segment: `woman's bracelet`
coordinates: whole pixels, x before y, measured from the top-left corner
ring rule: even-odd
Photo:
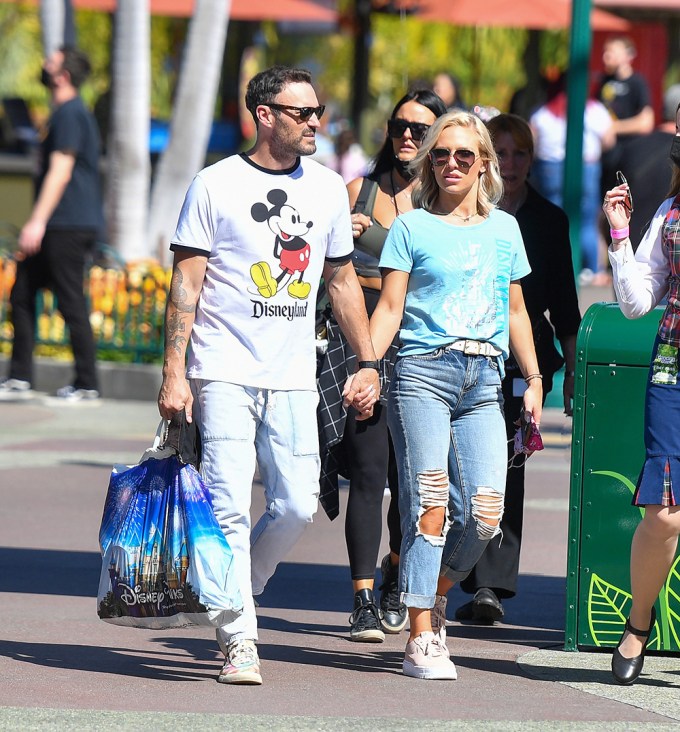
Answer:
[[[610,234],[612,239],[624,239],[629,237],[629,225],[624,228],[620,229],[610,229]]]
[[[527,375],[524,379],[527,384],[528,385],[530,381],[534,379],[538,379],[542,380],[543,379],[543,375],[539,373],[534,373],[536,374],[531,374]]]

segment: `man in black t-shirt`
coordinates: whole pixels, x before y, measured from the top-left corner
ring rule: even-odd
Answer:
[[[10,297],[14,337],[9,377],[0,382],[0,399],[13,400],[31,397],[36,298],[38,290],[47,287],[53,290],[61,313],[69,330],[75,363],[75,378],[73,383],[57,390],[57,398],[71,402],[99,398],[95,365],[96,353],[83,286],[83,279],[86,257],[103,225],[99,172],[100,139],[95,119],[82,102],[78,89],[91,70],[86,56],[78,50],[64,47],[52,54],[43,64],[41,80],[50,90],[53,111],[49,121],[47,134],[41,146],[41,162],[36,184],[36,199],[29,219],[20,232],[16,280]]]
[[[610,39],[605,43],[602,57],[605,73],[600,82],[596,97],[608,108],[613,119],[613,126],[617,139],[616,145],[602,155],[602,190],[607,191],[615,185],[615,171],[620,169],[625,158],[627,144],[640,135],[646,135],[653,131],[654,123],[654,114],[650,102],[650,94],[647,82],[644,77],[634,71],[632,64],[637,52],[632,40],[626,37],[616,37]]]
[[[625,157],[621,162],[621,169],[627,179],[633,196],[634,206],[630,221],[630,238],[633,248],[637,249],[653,217],[662,201],[667,197],[671,184],[672,165],[669,156],[672,141],[676,133],[676,113],[680,99],[680,84],[675,84],[665,91],[663,107],[664,121],[650,135],[638,136],[627,145]]]

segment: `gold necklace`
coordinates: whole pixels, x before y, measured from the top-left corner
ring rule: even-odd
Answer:
[[[477,211],[467,216],[463,216],[453,211],[447,213],[436,211],[432,213],[435,213],[436,215],[445,216],[443,217],[453,216],[467,223],[469,221],[480,214]]]

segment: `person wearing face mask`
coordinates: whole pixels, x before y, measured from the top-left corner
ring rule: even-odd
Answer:
[[[637,136],[627,144],[625,157],[620,161],[620,168],[635,194],[635,204],[630,223],[630,238],[633,249],[637,249],[657,210],[659,200],[663,199],[671,184],[672,167],[669,161],[668,152],[675,134],[675,111],[680,101],[680,84],[674,84],[665,91],[663,103],[663,122],[649,134]]]
[[[399,216],[389,231],[380,259],[383,287],[369,326],[377,357],[384,355],[399,330],[400,347],[388,395],[388,422],[397,460],[402,534],[399,587],[409,615],[410,631],[403,663],[403,673],[414,678],[452,680],[458,676],[446,644],[446,595],[455,583],[465,579],[491,539],[500,534],[507,467],[506,435],[503,419],[501,382],[510,344],[526,386],[523,396],[524,411],[539,425],[542,411],[542,383],[520,281],[531,272],[516,219],[497,207],[504,191],[497,159],[486,125],[473,114],[461,112],[443,115],[431,126],[413,163],[420,182],[413,195],[414,210]]]
[[[502,114],[486,122],[499,162],[504,189],[498,207],[516,217],[532,272],[522,279],[522,289],[532,328],[539,369],[543,376],[543,394],[545,399],[552,387],[554,373],[566,364],[563,392],[565,414],[572,415],[576,336],[581,321],[573,269],[567,216],[562,210],[538,193],[528,182],[534,151],[532,132],[528,124],[517,115]],[[522,534],[525,472],[524,462],[514,465],[515,460],[508,471],[505,490],[505,509],[501,523],[501,535],[492,539],[468,576],[459,584],[463,591],[474,596],[455,611],[455,619],[490,624],[503,618],[502,600],[514,597],[516,592]],[[514,458],[512,442],[521,408],[524,384],[517,361],[511,353],[505,364],[506,373],[502,383],[506,432],[509,443],[508,458]],[[555,335],[559,341],[563,356],[559,354],[554,345]]]
[[[381,402],[375,405],[373,416],[367,420],[356,420],[357,412],[352,408],[346,413],[342,406],[341,390],[347,376],[354,371],[355,357],[332,316],[327,325],[329,344],[319,375],[320,402],[318,411],[322,462],[320,501],[332,519],[338,514],[338,472],[350,479],[345,531],[354,595],[354,608],[350,618],[350,639],[361,642],[382,642],[386,633],[399,633],[406,624],[406,610],[399,600],[398,573],[400,535],[396,470],[387,425],[384,404],[397,345],[393,343],[380,363],[381,383]],[[355,250],[353,261],[363,292],[369,317],[375,307],[381,290],[381,277],[378,262],[388,230],[398,215],[414,208],[411,199],[415,181],[408,167],[414,158],[429,127],[447,110],[441,99],[429,89],[412,90],[398,101],[387,124],[387,135],[368,176],[352,180],[348,185]],[[387,478],[392,496],[387,518],[390,552],[381,562],[382,581],[379,608],[373,593],[374,576],[381,537],[383,496]]]
[[[36,184],[36,198],[29,219],[20,232],[16,278],[10,297],[14,335],[9,377],[0,382],[0,399],[14,401],[32,397],[35,302],[38,290],[45,287],[52,288],[69,331],[75,364],[75,377],[72,383],[59,389],[55,396],[64,402],[92,401],[99,397],[96,369],[96,351],[83,289],[85,261],[103,225],[99,170],[100,140],[94,116],[85,106],[79,94],[79,88],[90,73],[90,64],[85,54],[74,48],[62,47],[45,60],[41,72],[41,81],[49,89],[53,110],[48,123],[47,134],[41,146],[41,165]]]
[[[675,109],[675,135],[671,144],[672,178],[666,200],[659,206],[643,239],[634,254],[631,244],[629,228],[634,193],[625,181],[606,192],[602,208],[610,227],[609,259],[612,265],[614,288],[622,313],[629,318],[640,318],[666,299],[666,304],[653,348],[645,398],[644,427],[645,460],[632,500],[633,506],[646,508],[632,540],[630,566],[632,604],[624,632],[612,657],[612,674],[617,682],[625,685],[634,683],[642,671],[646,645],[656,621],[654,604],[672,566],[680,531],[680,433],[676,428],[680,411],[680,384],[678,380],[680,343],[680,161],[680,104]]]

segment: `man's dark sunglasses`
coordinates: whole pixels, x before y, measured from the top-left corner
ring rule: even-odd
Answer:
[[[392,138],[397,139],[403,136],[407,129],[411,131],[411,136],[414,141],[421,141],[429,129],[430,125],[410,121],[402,119],[389,119],[387,123],[388,135]]]
[[[316,107],[303,107],[267,102],[266,105],[275,110],[286,112],[290,110],[296,111],[298,115],[288,115],[294,118],[306,122],[314,115],[320,120],[324,113],[325,109],[325,105],[320,105]]]
[[[631,214],[634,210],[633,199],[630,187],[625,177],[621,171],[617,171],[616,174],[617,183],[620,185],[624,185],[628,188],[627,192],[627,196],[624,200],[624,206]]]
[[[435,148],[430,151],[429,156],[433,166],[439,167],[449,163],[452,156],[458,167],[464,172],[468,171],[478,158],[473,151],[466,149],[461,149],[451,150],[447,148]]]

